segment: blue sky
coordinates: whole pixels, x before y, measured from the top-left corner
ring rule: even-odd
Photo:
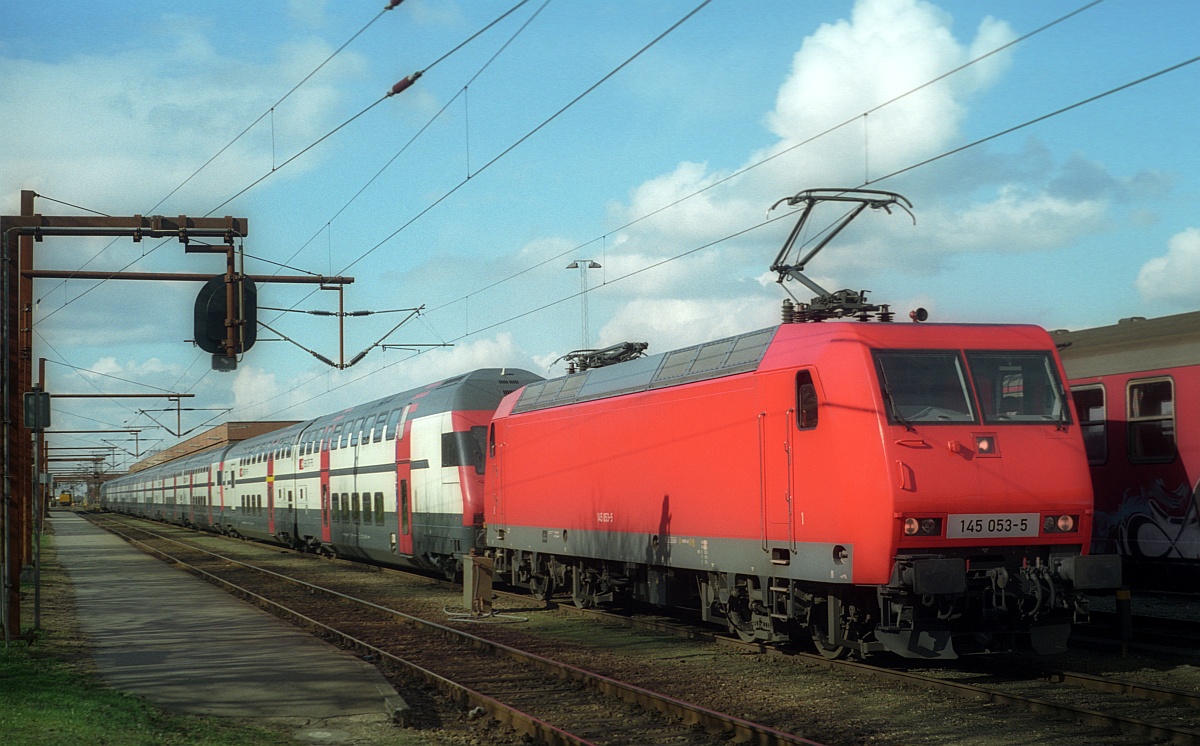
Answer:
[[[813,262],[809,273],[826,287],[863,289],[902,312],[924,305],[937,321],[1036,323],[1047,328],[1080,328],[1192,310],[1200,304],[1199,62],[924,166],[904,169],[1200,55],[1200,5],[1186,0],[1147,3],[1107,0],[898,100],[892,100],[1087,4],[867,0],[817,3],[715,0],[607,79],[612,72],[700,4],[529,0],[480,36],[455,49],[517,3],[411,0],[379,16],[383,2],[70,2],[0,3],[0,101],[8,115],[0,134],[0,201],[15,215],[21,188],[36,190],[43,214],[79,214],[56,200],[109,214],[234,215],[248,217],[247,272],[350,274],[346,310],[426,309],[386,342],[454,344],[421,353],[376,349],[347,371],[333,370],[286,342],[261,341],[232,373],[211,373],[208,356],[191,345],[193,285],[38,280],[35,356],[49,359],[49,387],[58,392],[188,391],[184,431],[229,419],[301,419],[480,366],[518,366],[546,374],[555,358],[582,345],[579,258],[604,265],[586,273],[590,344],[647,340],[652,353],[775,323],[784,293],[767,270],[791,224],[786,219],[757,228],[775,200],[807,188],[868,186],[898,192],[913,200],[916,226],[904,215],[867,214]],[[217,258],[183,254],[178,243],[49,238],[37,248],[38,267],[218,273]],[[150,426],[146,400],[56,400],[55,427]],[[337,359],[336,325],[329,318],[262,311],[259,318],[306,347]],[[335,294],[276,284],[259,289],[263,307],[336,310]],[[401,318],[393,312],[347,320],[346,359],[378,340]],[[379,101],[392,84],[418,69],[426,72],[407,92]],[[376,16],[380,17],[289,96],[284,95]],[[97,442],[101,436],[59,436],[61,446]],[[164,430],[147,430],[145,438],[175,442]],[[174,429],[175,414],[151,413]]]

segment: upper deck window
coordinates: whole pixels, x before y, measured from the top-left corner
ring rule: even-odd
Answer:
[[[890,421],[898,424],[972,422],[976,420],[967,385],[964,367],[959,355],[952,351],[910,351],[876,350],[874,355],[887,414]]]
[[[1137,463],[1170,462],[1176,458],[1174,391],[1173,380],[1169,378],[1131,380],[1128,385],[1128,444],[1130,461]]]
[[[1053,358],[1048,351],[1014,352],[981,351],[967,353],[967,358],[985,421],[990,424],[1021,422],[1069,422],[1070,418]]]

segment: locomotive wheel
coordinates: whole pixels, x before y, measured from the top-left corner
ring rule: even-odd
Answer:
[[[572,577],[572,599],[576,607],[581,609],[592,608],[595,604],[594,596],[595,592],[595,579],[589,576],[580,566],[573,570]]]
[[[729,631],[737,635],[740,640],[747,643],[753,642],[756,638],[752,621],[752,611],[750,607],[748,595],[744,587],[740,587],[731,593],[725,611]]]
[[[530,593],[534,598],[540,601],[547,601],[552,597],[554,590],[553,581],[549,574],[544,574],[536,573],[531,576],[529,583]]]
[[[841,600],[835,596],[829,595],[825,604],[818,604],[810,618],[810,630],[814,646],[819,654],[824,658],[832,660],[843,659],[850,655],[851,649],[844,645],[832,643],[833,637],[831,633],[831,615],[839,624],[845,613]]]
[[[831,660],[836,660],[845,658],[849,656],[850,650],[846,646],[831,644],[824,630],[812,629],[812,639],[817,652],[824,658]]]

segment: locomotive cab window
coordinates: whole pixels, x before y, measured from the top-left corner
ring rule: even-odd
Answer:
[[[1054,422],[1065,424],[1071,421],[1054,360],[1050,353],[1045,351],[1019,352],[988,352],[967,352],[967,360],[979,399],[985,422],[989,424]]]
[[[1163,463],[1173,461],[1176,456],[1174,393],[1173,379],[1168,378],[1129,381],[1127,392],[1128,453],[1130,461],[1137,463]]]
[[[796,380],[797,392],[797,425],[800,430],[816,429],[818,421],[818,401],[816,388],[810,371],[798,371]]]
[[[1107,462],[1107,454],[1106,395],[1104,385],[1096,385],[1072,388],[1072,397],[1080,424],[1089,463],[1100,464]]]
[[[976,418],[966,382],[966,374],[960,355],[951,351],[923,351],[875,350],[874,355],[885,411],[890,422],[894,424],[975,422]]]

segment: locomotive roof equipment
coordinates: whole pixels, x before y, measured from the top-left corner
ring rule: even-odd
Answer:
[[[877,314],[880,321],[892,321],[892,315],[887,306],[867,303],[866,290],[858,291],[847,289],[830,292],[802,273],[807,264],[851,222],[867,209],[882,209],[890,215],[893,204],[913,217],[911,201],[897,193],[877,190],[820,188],[805,190],[777,201],[768,212],[785,203],[790,207],[805,205],[796,224],[785,241],[770,269],[779,274],[778,283],[801,305],[797,312],[784,311],[789,321],[816,321],[854,316],[863,321],[869,320],[871,313]],[[805,245],[797,247],[796,243],[816,205],[822,202],[847,202],[858,204],[825,229],[828,233],[817,245],[800,257]],[[818,295],[805,304],[789,290],[784,282],[793,278]]]

